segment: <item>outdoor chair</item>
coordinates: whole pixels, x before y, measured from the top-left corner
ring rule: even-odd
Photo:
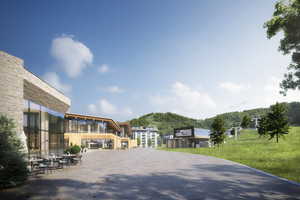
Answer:
[[[73,163],[76,164],[83,162],[82,161],[82,155],[79,155],[74,158],[72,158]]]
[[[38,172],[43,172],[45,174],[47,171],[48,173],[48,167],[46,163],[42,162],[38,164],[37,169],[40,171]]]
[[[49,172],[49,170],[52,174],[53,170],[57,169],[57,166],[55,161],[53,160],[55,159],[47,159],[49,160],[45,160],[44,163],[47,167],[47,171]]]
[[[58,166],[59,168],[63,168],[64,166],[68,166],[69,161],[67,159],[63,158],[61,159],[59,159],[58,162]]]

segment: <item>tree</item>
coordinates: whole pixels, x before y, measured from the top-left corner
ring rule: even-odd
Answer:
[[[22,153],[23,149],[23,146],[20,140],[17,136],[15,130],[15,125],[12,119],[8,119],[7,117],[0,115],[0,188],[14,186],[23,183],[27,178],[28,172],[25,160],[24,159],[24,154]]]
[[[137,136],[137,145],[140,146],[141,141],[139,136],[138,138]]]
[[[222,117],[221,116],[217,116],[214,120],[211,126],[211,129],[210,138],[214,145],[218,145],[222,143],[224,141],[225,137],[225,123]]]
[[[278,33],[283,32],[284,37],[280,40],[279,51],[283,52],[284,55],[292,53],[292,61],[288,68],[288,73],[284,74],[285,79],[281,82],[280,87],[283,89],[282,94],[286,95],[288,89],[300,89],[300,28],[300,0],[280,0],[275,5],[275,10],[272,17],[269,21],[265,22],[264,26],[267,30],[267,37],[270,39]]]
[[[263,116],[259,119],[258,120],[258,125],[257,130],[259,135],[262,136],[266,136],[268,133],[268,120],[267,116]]]
[[[276,140],[278,144],[278,138],[283,135],[286,134],[288,134],[289,129],[289,125],[287,115],[287,109],[285,104],[283,103],[276,103],[276,104],[271,106],[270,108],[271,110],[267,115],[267,129],[269,133],[270,137],[270,139],[274,138],[276,135]]]
[[[300,102],[292,102],[288,104],[288,110],[287,114],[288,116],[289,122],[291,125],[295,125],[299,126],[300,124]]]
[[[152,142],[151,138],[148,138],[147,144],[148,142],[148,147],[151,147],[152,146]]]
[[[251,118],[247,115],[244,115],[241,123],[241,127],[244,128],[248,128],[251,122]]]
[[[233,137],[235,134],[235,128],[233,128],[235,127],[231,128],[230,133]]]

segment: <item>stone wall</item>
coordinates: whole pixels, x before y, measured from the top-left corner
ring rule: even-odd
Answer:
[[[16,124],[16,130],[18,134],[21,134],[23,130],[23,77],[24,71],[23,64],[23,60],[16,57],[10,55],[4,52],[0,51],[0,114],[3,114],[15,120]]]

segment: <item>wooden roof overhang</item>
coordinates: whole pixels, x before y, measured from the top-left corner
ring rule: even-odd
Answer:
[[[76,119],[87,120],[102,121],[110,123],[117,131],[121,131],[121,129],[119,125],[113,120],[109,118],[104,118],[95,116],[83,115],[69,113],[65,113],[65,118],[68,119]]]

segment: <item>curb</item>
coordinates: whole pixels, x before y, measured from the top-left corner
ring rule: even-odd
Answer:
[[[285,178],[277,176],[273,174],[257,169],[246,165],[241,163],[236,162],[229,160],[224,159],[222,158],[218,158],[213,156],[209,156],[209,157],[216,158],[221,160],[228,161],[233,163],[247,168],[258,173],[271,177],[282,181],[287,182],[289,183],[300,187],[300,183],[295,181],[289,180]],[[206,156],[206,155],[199,154],[199,155]]]
[[[295,181],[289,180],[285,178],[280,177],[269,173],[255,168],[253,168],[244,164],[243,164],[229,160],[227,160],[225,159],[212,156],[205,155],[201,154],[194,154],[186,152],[169,151],[167,152],[182,153],[196,155],[206,156],[209,157],[217,159],[222,160],[236,164],[240,166],[247,167],[245,168],[251,169],[251,170],[264,175],[267,176],[283,181],[291,184],[300,187],[300,183]],[[159,150],[158,148],[157,150]],[[163,149],[162,151],[164,151]]]
[[[242,166],[246,167],[254,171],[262,174],[268,176],[278,179],[282,181],[288,182],[289,183],[300,187],[300,183],[299,183],[295,181],[289,180],[285,178],[280,177],[261,170],[254,168],[248,166],[243,164],[237,163],[238,164]]]

